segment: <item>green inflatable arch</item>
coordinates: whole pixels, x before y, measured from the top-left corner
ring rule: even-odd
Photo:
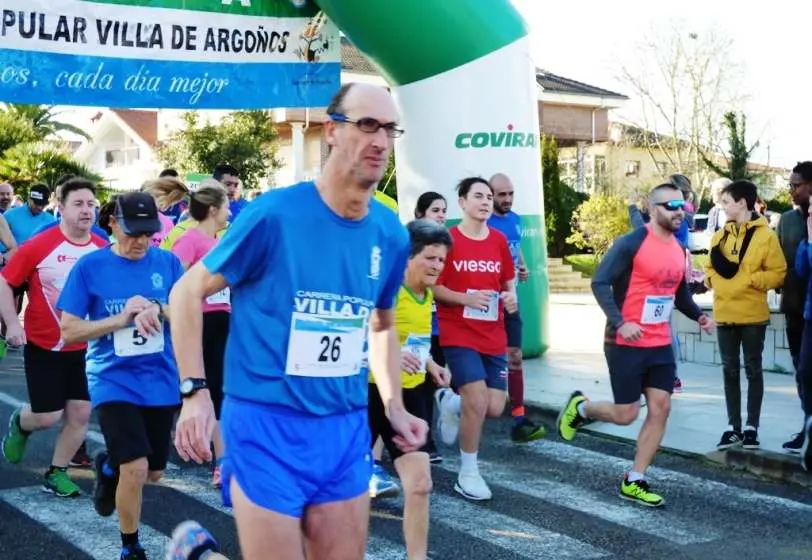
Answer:
[[[406,133],[396,144],[399,210],[402,221],[410,220],[417,196],[429,189],[447,196],[452,223],[461,217],[453,187],[463,177],[473,175],[488,177],[500,171],[510,177],[516,189],[514,208],[522,217],[522,248],[532,278],[518,288],[524,328],[523,348],[526,358],[541,355],[548,347],[548,279],[539,147],[538,92],[527,26],[508,0],[444,1],[432,0],[317,0],[318,5],[362,52],[375,62],[392,87],[402,113]]]

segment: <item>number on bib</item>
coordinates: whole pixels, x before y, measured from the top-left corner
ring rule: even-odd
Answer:
[[[222,290],[211,295],[206,298],[206,303],[210,305],[215,305],[230,304],[230,288],[227,287]]]
[[[674,305],[674,296],[647,296],[644,301],[644,305],[641,317],[641,324],[654,325],[669,322]]]
[[[146,355],[158,353],[164,351],[164,334],[161,332],[154,336],[148,337],[143,336],[135,327],[130,327],[113,332],[114,351],[117,356],[122,357],[128,357],[142,355]]]
[[[291,325],[286,364],[286,375],[313,377],[343,377],[360,374],[364,359],[364,347],[366,339],[366,319],[362,317],[337,317],[294,312],[291,319]]]
[[[490,298],[487,309],[483,311],[472,307],[465,306],[463,312],[463,317],[468,319],[493,322],[498,320],[499,306],[499,293],[495,291],[490,293]],[[478,290],[468,289],[467,293],[477,292]]]

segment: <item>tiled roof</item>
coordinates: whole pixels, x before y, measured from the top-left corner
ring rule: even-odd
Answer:
[[[611,97],[621,99],[629,99],[625,95],[614,92],[567,78],[559,76],[542,69],[536,69],[536,75],[537,83],[546,91],[555,93]]]
[[[362,74],[378,75],[379,73],[377,69],[372,62],[368,59],[353,45],[349,41],[346,37],[341,36],[341,64],[342,70]]]
[[[158,140],[158,117],[156,111],[150,111],[123,109],[112,109],[113,112],[120,118],[145,142],[151,146],[156,145]]]

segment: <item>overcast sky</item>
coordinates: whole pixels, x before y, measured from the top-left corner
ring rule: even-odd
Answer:
[[[621,64],[633,64],[636,58],[634,48],[636,41],[653,26],[676,20],[683,22],[686,28],[698,33],[713,28],[723,30],[733,41],[731,56],[742,65],[742,90],[748,100],[744,108],[748,117],[748,140],[760,140],[761,147],[755,159],[766,163],[768,145],[772,164],[791,167],[799,160],[812,159],[812,147],[806,139],[805,128],[811,124],[812,42],[806,23],[812,10],[789,0],[773,0],[768,3],[754,3],[748,8],[739,0],[683,0],[671,3],[636,0],[585,0],[565,2],[549,2],[542,0],[512,0],[531,27],[536,65],[548,71],[632,96],[633,92],[615,77]],[[635,111],[636,103],[631,99],[628,111]]]

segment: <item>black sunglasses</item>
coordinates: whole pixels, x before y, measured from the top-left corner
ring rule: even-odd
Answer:
[[[403,135],[404,130],[393,123],[382,123],[375,119],[369,117],[365,117],[355,120],[349,118],[345,115],[336,113],[331,113],[327,115],[332,121],[355,124],[361,132],[372,134],[377,133],[382,127],[386,132],[387,136],[391,138],[397,138]]]

